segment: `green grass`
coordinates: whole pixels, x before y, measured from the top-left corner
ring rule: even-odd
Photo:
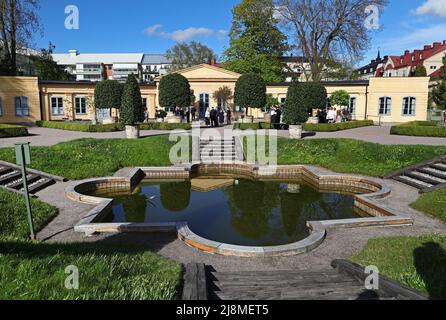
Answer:
[[[353,257],[353,261],[364,266],[373,265],[379,267],[380,273],[420,291],[425,293],[436,299],[446,299],[446,236],[436,235],[427,235],[429,236],[411,237],[401,237],[383,238],[370,240],[363,250],[358,254]]]
[[[72,122],[52,121],[37,121],[36,124],[39,128],[40,127],[63,130],[69,131],[90,132],[114,132],[123,130],[123,126],[120,124],[98,124],[94,125],[90,124],[85,124]]]
[[[2,241],[0,245],[0,300],[125,300],[167,300],[176,298],[182,270],[180,265],[150,252],[146,252],[143,248],[118,244],[102,243],[48,244],[16,241]],[[65,280],[68,276],[64,270],[69,266],[76,266],[79,271],[79,290],[69,290],[65,288]]]
[[[440,190],[424,194],[415,202],[410,206],[417,210],[428,214],[445,222],[446,222],[446,189]]]
[[[397,169],[442,155],[446,155],[446,147],[436,146],[408,145],[383,145],[348,139],[323,139],[301,140],[292,140],[284,138],[278,138],[278,164],[286,165],[291,164],[305,164],[321,166],[334,171],[342,173],[346,173],[361,174],[369,176],[380,176]],[[244,141],[244,150],[246,155],[247,147],[247,139],[245,136]]]
[[[0,188],[0,239],[24,239],[29,238],[30,233],[28,224],[26,207],[24,197],[16,193]],[[33,219],[36,232],[40,231],[42,228],[58,214],[58,209],[40,201],[32,198],[31,200],[31,204],[33,211]]]
[[[32,162],[31,167],[38,170],[57,175],[70,179],[75,180],[93,177],[101,177],[113,175],[118,170],[123,167],[146,166],[160,166],[171,165],[169,158],[169,154],[171,147],[174,143],[169,141],[168,136],[157,136],[137,140],[117,139],[84,139],[63,143],[49,147],[32,147],[31,152]],[[2,148],[0,151],[0,159],[4,161],[15,162],[15,153],[13,148]]]
[[[28,134],[28,130],[26,127],[17,125],[0,124],[0,138],[16,137],[23,136],[27,136]]]
[[[446,137],[446,127],[442,127],[438,126],[438,122],[434,121],[414,121],[391,127],[391,134],[394,135],[416,136],[431,137]]]

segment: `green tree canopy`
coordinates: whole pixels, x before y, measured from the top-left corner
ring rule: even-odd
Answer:
[[[446,110],[446,59],[444,59],[443,74],[441,79],[438,83],[436,87],[433,88],[432,93],[432,99],[435,104],[436,104],[437,108],[442,110]]]
[[[191,106],[191,91],[189,83],[187,79],[183,76],[174,72],[173,74],[169,74],[163,77],[162,78],[159,84],[159,102],[161,107],[166,108],[176,107],[183,108]]]
[[[135,77],[132,73],[128,78],[123,90],[122,100],[120,112],[120,118],[122,123],[126,125],[135,125],[139,123],[144,121],[144,108],[142,103],[142,99],[139,85]]]
[[[264,81],[259,75],[255,74],[245,74],[240,77],[237,82],[235,88],[234,101],[235,105],[246,109],[251,108],[263,108],[266,104],[266,86]]]
[[[350,98],[350,97],[347,91],[343,90],[334,91],[330,98],[330,101],[332,105],[335,105],[343,107],[348,106]]]
[[[217,57],[213,51],[213,50],[199,42],[192,41],[191,43],[179,43],[174,46],[167,51],[168,57],[172,60],[171,71],[173,71],[201,64],[209,64],[212,59],[217,59]]]
[[[249,73],[258,73],[266,82],[274,82],[283,81],[282,65],[279,59],[288,49],[286,36],[278,29],[278,21],[275,17],[275,7],[272,0],[244,0],[233,8],[233,21],[230,33],[230,45],[223,55],[224,67],[235,72],[244,74]]]
[[[309,115],[309,110],[315,108],[322,108],[326,106],[327,100],[327,92],[325,88],[321,83],[313,82],[307,82],[301,83],[297,82],[293,82],[289,87],[285,104],[284,117],[284,121],[289,124],[302,124],[308,121]]]
[[[54,51],[55,47],[50,41],[48,49],[42,49],[40,55],[32,57],[32,64],[35,74],[39,79],[46,80],[66,80],[70,79],[70,75],[65,71],[63,67],[60,66],[53,60],[52,55]]]
[[[417,66],[413,74],[414,77],[427,77],[427,71],[424,65],[420,65],[418,66]]]
[[[119,109],[121,106],[121,102],[123,91],[124,85],[115,80],[106,80],[97,83],[95,89],[94,99],[95,107],[98,109],[109,109],[114,108]]]

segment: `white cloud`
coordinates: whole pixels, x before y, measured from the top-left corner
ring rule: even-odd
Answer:
[[[430,15],[432,16],[446,18],[446,1],[444,0],[426,0],[422,5],[415,10],[416,15]]]
[[[402,54],[404,50],[423,49],[424,45],[446,40],[446,23],[444,23],[428,27],[419,29],[415,29],[409,33],[400,37],[391,38],[387,39],[379,44],[382,52],[389,55],[398,55]]]
[[[162,30],[163,26],[160,24],[155,24],[144,31],[145,34],[149,36],[159,36],[173,40],[177,42],[185,42],[189,40],[193,39],[197,37],[208,37],[212,36],[216,34],[220,38],[218,39],[223,39],[227,34],[227,30],[218,30],[217,32],[212,29],[207,28],[203,27],[195,28],[197,27],[192,27],[185,29],[181,29],[171,32],[167,32]]]

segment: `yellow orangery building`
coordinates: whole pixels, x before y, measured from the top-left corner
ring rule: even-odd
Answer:
[[[87,82],[59,81],[41,81],[33,77],[0,77],[0,123],[30,123],[40,120],[60,121],[65,120],[94,120],[94,111],[93,101],[95,84]],[[369,119],[381,124],[389,124],[407,122],[417,120],[423,121],[427,119],[429,77],[373,78],[369,80],[323,82],[327,90],[329,96],[336,90],[346,90],[350,96],[350,108],[353,112],[354,119],[360,120]],[[207,107],[216,107],[220,103],[214,99],[213,93],[223,86],[229,87],[233,91],[240,74],[220,68],[204,64],[177,71],[188,79],[196,98],[196,106],[202,115]],[[154,117],[158,102],[158,78],[153,85],[140,84],[143,101],[147,108],[150,118]],[[289,83],[273,83],[267,85],[267,92],[283,102],[286,97]],[[99,120],[107,118],[111,114],[107,111],[100,111],[97,115]],[[253,110],[255,118],[263,118],[263,113],[259,110]],[[229,105],[237,111],[237,106]]]

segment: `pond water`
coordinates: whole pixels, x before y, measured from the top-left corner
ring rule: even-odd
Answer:
[[[264,246],[283,245],[299,241],[310,235],[306,225],[307,221],[358,218],[360,213],[354,207],[354,198],[352,194],[344,194],[336,192],[320,192],[306,184],[298,182],[256,181],[244,179],[223,178],[225,179],[195,179],[191,181],[143,182],[130,194],[122,194],[106,192],[97,192],[92,195],[115,199],[112,214],[103,222],[187,222],[190,229],[198,235],[210,240],[236,245],[251,246]]]

